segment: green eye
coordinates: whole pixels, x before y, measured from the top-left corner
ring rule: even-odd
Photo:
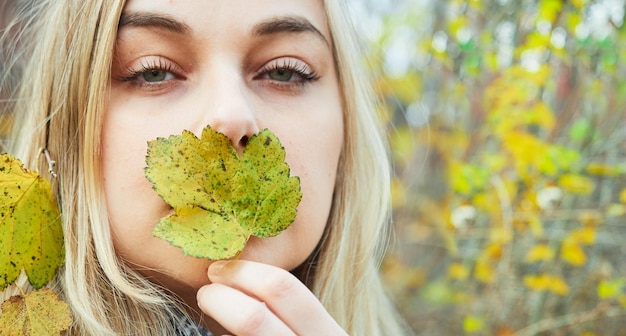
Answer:
[[[157,82],[164,81],[167,77],[167,71],[154,69],[152,70],[148,70],[142,73],[142,78],[147,82]]]
[[[279,69],[275,69],[268,72],[268,77],[273,80],[277,81],[286,82],[291,80],[294,74],[294,71],[289,69],[281,68]]]

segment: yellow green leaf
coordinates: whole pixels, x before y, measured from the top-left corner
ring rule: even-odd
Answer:
[[[484,321],[482,318],[475,316],[466,316],[463,321],[463,328],[466,333],[475,333],[480,331],[484,329]]]
[[[574,194],[589,195],[593,191],[594,187],[594,183],[590,179],[580,175],[576,174],[565,174],[559,178],[558,184],[561,188]]]
[[[626,279],[622,278],[618,278],[613,280],[604,280],[599,283],[597,289],[597,294],[600,299],[611,299],[616,298],[624,293],[624,288],[626,284]]]
[[[0,325],[0,334],[4,336],[56,336],[68,329],[72,322],[71,314],[68,306],[58,298],[52,290],[46,288],[29,293],[23,296],[15,296],[1,304]]]
[[[487,261],[479,260],[475,265],[474,274],[475,278],[480,281],[484,283],[488,283],[489,284],[495,282],[496,273],[492,264]]]
[[[608,217],[617,217],[626,215],[626,205],[622,204],[619,204],[615,203],[617,204],[612,204],[608,205],[607,210],[606,212]]]
[[[547,274],[541,274],[537,275],[528,275],[524,277],[523,281],[525,286],[532,290],[537,291],[550,291],[556,294],[561,295],[567,295],[569,292],[569,287],[565,281],[560,277]]]
[[[565,281],[560,277],[552,277],[550,282],[549,289],[551,291],[556,294],[563,296],[567,295],[569,292],[569,287]]]
[[[452,263],[448,268],[448,277],[452,279],[459,280],[463,280],[467,278],[469,274],[469,273],[468,269],[462,264],[458,263]]]
[[[598,163],[590,163],[587,167],[587,169],[586,169],[588,173],[594,175],[614,177],[618,176],[622,173],[620,169],[616,166],[609,165]]]
[[[583,245],[591,245],[595,243],[596,237],[596,231],[595,227],[581,227],[583,228],[578,228],[571,231],[568,236],[572,242],[576,242]]]
[[[57,269],[64,261],[63,235],[59,209],[52,193],[50,182],[35,172],[25,169],[19,160],[8,154],[1,154],[0,159],[0,271],[0,291],[13,283],[23,269],[32,285],[36,288],[40,288],[47,284],[54,276]]]
[[[188,131],[165,138],[159,138],[148,143],[146,177],[152,182],[157,193],[174,209],[175,213],[162,218],[153,231],[153,235],[181,248],[185,254],[199,258],[222,259],[233,257],[243,249],[250,236],[265,237],[276,236],[292,223],[296,215],[296,209],[302,197],[299,178],[290,175],[290,169],[285,161],[285,151],[278,139],[272,132],[266,129],[251,137],[241,157],[238,156],[228,137],[207,126],[203,131],[200,139]]]
[[[574,266],[580,266],[584,264],[587,260],[585,252],[583,250],[577,242],[569,241],[567,240],[562,243],[561,250],[561,254],[560,256],[562,260]]]
[[[525,286],[535,291],[543,291],[547,289],[549,285],[549,278],[545,275],[528,275],[523,278],[523,281],[525,285]]]
[[[624,188],[620,193],[619,195],[619,199],[621,202],[626,203],[626,188]]]
[[[547,245],[543,244],[538,244],[533,247],[526,255],[526,262],[531,263],[542,261],[551,261],[554,257],[555,253],[553,249]]]
[[[563,1],[559,0],[544,0],[540,2],[539,13],[539,17],[552,23],[556,20],[559,12],[563,6]]]

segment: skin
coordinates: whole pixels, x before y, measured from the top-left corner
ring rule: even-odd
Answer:
[[[329,214],[343,137],[341,101],[330,37],[322,2],[317,0],[219,0],[203,1],[130,0],[126,5],[120,24],[111,78],[111,90],[104,117],[102,154],[105,194],[116,251],[131,265],[153,281],[165,286],[183,299],[200,322],[217,335],[228,332],[236,335],[282,334],[319,335],[342,334],[341,330],[310,291],[288,272],[302,263],[312,252],[322,236]],[[277,237],[263,239],[251,238],[238,261],[214,262],[184,256],[180,250],[152,236],[151,232],[160,218],[172,213],[172,209],[155,193],[144,175],[147,141],[188,130],[198,135],[207,124],[228,136],[239,153],[243,151],[247,140],[261,129],[269,128],[282,140],[293,175],[300,176],[303,195],[295,222]]]

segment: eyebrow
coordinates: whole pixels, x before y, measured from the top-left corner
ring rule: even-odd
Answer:
[[[119,22],[118,29],[129,26],[130,27],[151,27],[163,29],[174,33],[183,34],[189,33],[191,29],[188,25],[166,14],[145,12],[139,12],[123,13]]]
[[[255,36],[265,36],[284,33],[298,33],[309,32],[319,37],[326,45],[330,45],[324,34],[305,18],[300,16],[285,16],[268,19],[254,25],[252,31]],[[138,12],[123,13],[118,24],[118,29],[125,27],[143,27],[147,28],[151,27],[158,28],[175,33],[182,34],[186,34],[191,31],[191,27],[185,23],[178,20],[166,14],[137,11]]]
[[[254,25],[253,30],[253,34],[259,36],[264,36],[283,33],[297,33],[308,32],[313,33],[324,41],[326,45],[330,45],[324,34],[313,25],[310,21],[303,17],[299,16],[286,16],[280,17],[272,18]]]

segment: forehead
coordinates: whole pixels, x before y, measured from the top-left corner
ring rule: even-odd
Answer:
[[[172,18],[186,28],[190,34],[214,35],[218,36],[231,33],[235,30],[242,32],[250,32],[262,22],[277,17],[289,17],[298,18],[302,21],[310,23],[312,27],[319,31],[326,40],[330,41],[330,33],[322,0],[129,0],[125,5],[123,17],[137,13],[153,13]]]

